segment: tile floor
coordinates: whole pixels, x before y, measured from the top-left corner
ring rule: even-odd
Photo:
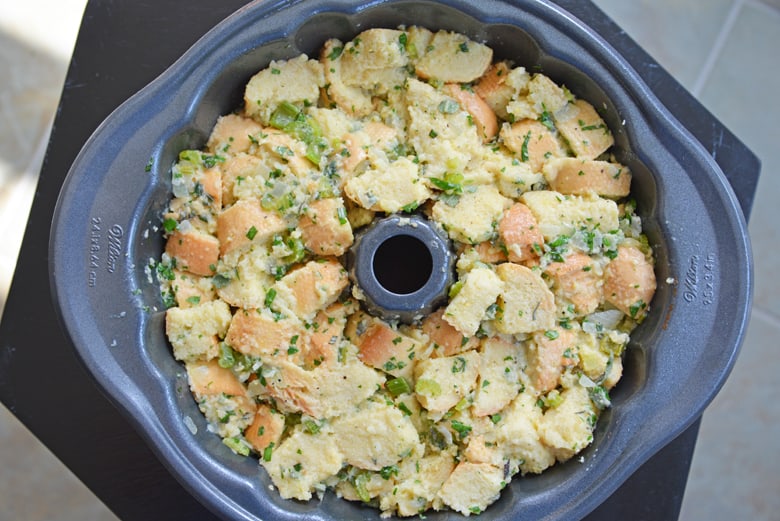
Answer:
[[[681,516],[681,521],[749,519],[755,521],[775,521],[780,518],[780,383],[774,372],[779,359],[774,349],[780,333],[780,279],[774,275],[780,267],[774,197],[780,197],[780,158],[775,154],[780,107],[775,96],[780,90],[780,71],[776,62],[780,44],[780,0],[595,0],[601,7],[762,158],[763,168],[750,226],[755,258],[756,284],[753,315],[744,347],[732,375],[705,414]],[[25,222],[85,0],[28,0],[0,4],[0,113],[0,287],[0,311],[9,286]],[[16,520],[109,520],[116,519],[66,468],[32,437],[4,407],[0,408],[0,518]]]

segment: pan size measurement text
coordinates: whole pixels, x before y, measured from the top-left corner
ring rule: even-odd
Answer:
[[[88,238],[88,268],[87,283],[89,287],[95,287],[98,282],[98,277],[101,270],[109,274],[115,273],[124,248],[124,228],[119,224],[106,225],[101,217],[92,217],[90,220]]]

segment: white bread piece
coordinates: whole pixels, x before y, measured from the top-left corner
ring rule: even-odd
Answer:
[[[177,307],[169,308],[166,312],[166,334],[173,347],[173,352],[175,359],[183,361],[206,360],[215,357],[218,353],[218,345],[219,339],[224,337],[231,321],[231,314],[228,305],[220,300],[215,300],[185,309]]]
[[[346,113],[354,117],[361,117],[369,115],[373,110],[373,104],[370,94],[360,86],[349,86],[345,81],[342,69],[342,60],[344,45],[339,39],[329,39],[324,45],[320,55],[320,60],[323,66],[325,82],[325,97],[330,104],[338,107]]]
[[[269,248],[261,246],[255,246],[237,256],[237,260],[235,264],[235,276],[224,277],[225,282],[216,290],[220,298],[232,306],[247,309],[254,309],[263,307],[266,293],[276,282],[270,272],[275,261]],[[224,257],[220,270],[229,265]]]
[[[571,235],[577,230],[584,227],[589,230],[598,229],[604,233],[618,229],[619,225],[617,204],[612,200],[601,198],[593,194],[581,196],[567,196],[554,191],[540,191],[527,192],[521,195],[520,201],[527,205],[536,218],[541,232],[547,241],[553,240],[560,235]]]
[[[419,176],[419,166],[406,157],[400,157],[385,168],[371,169],[361,175],[350,178],[347,182],[344,189],[347,196],[362,207],[374,211],[381,211],[387,213],[395,213],[410,205],[419,205],[431,198],[431,191]]]
[[[521,373],[525,360],[524,354],[521,348],[515,343],[506,341],[499,337],[493,337],[483,340],[480,350],[479,378],[472,409],[472,415],[479,417],[495,414],[504,408],[515,398],[522,387]]]
[[[344,456],[345,462],[358,468],[375,471],[379,471],[384,467],[398,463],[404,454],[423,451],[417,431],[409,418],[398,408],[383,401],[366,401],[358,406],[356,410],[335,419],[331,424],[337,440],[337,445]]]
[[[497,297],[505,291],[504,284],[499,276],[489,268],[478,267],[473,269],[466,275],[460,290],[451,300],[444,311],[444,320],[466,336],[473,336],[479,328],[481,322],[485,317],[487,308],[496,302]]]
[[[528,164],[533,172],[541,172],[543,167],[548,160],[554,157],[561,157],[563,153],[554,134],[544,125],[534,119],[524,119],[512,124],[504,123],[501,128],[500,135],[505,146],[514,153],[514,157],[520,161]]]
[[[310,320],[319,311],[336,301],[341,292],[349,283],[347,272],[341,264],[333,258],[324,258],[317,260],[310,261],[286,275],[275,284],[277,296],[273,303],[288,310],[295,316],[303,320]]]
[[[230,346],[241,353],[266,359],[291,359],[297,362],[300,361],[301,356],[299,352],[288,353],[290,346],[295,346],[303,339],[304,331],[300,323],[297,319],[285,317],[275,317],[266,309],[247,310],[239,309],[235,312],[224,341]],[[298,338],[294,343],[293,338]]]
[[[235,114],[229,114],[219,117],[208,139],[206,146],[212,153],[233,155],[248,152],[252,144],[252,138],[261,132],[263,127],[252,119]]]
[[[402,85],[407,75],[406,67],[409,62],[409,58],[405,48],[401,43],[403,31],[383,28],[374,28],[363,31],[355,38],[346,44],[341,55],[341,78],[345,85],[352,87],[359,87],[374,95],[384,95],[391,89]]]
[[[308,371],[293,363],[281,360],[274,364],[275,371],[265,377],[266,385],[263,390],[274,399],[278,408],[283,412],[301,412],[318,419],[330,418],[343,415],[353,410],[355,406],[370,397],[385,380],[381,373],[365,365],[356,359],[349,359],[346,363],[330,367],[320,366]]]
[[[542,442],[550,448],[557,460],[561,462],[565,461],[589,445],[592,441],[592,433],[597,417],[597,410],[590,399],[588,391],[579,385],[564,390],[561,394],[562,402],[555,407],[548,409],[544,414],[538,425],[538,431]]]
[[[538,273],[524,266],[512,263],[503,263],[496,268],[496,273],[503,283],[502,291],[498,298],[499,310],[494,321],[495,326],[498,331],[505,334],[529,333],[533,331],[551,329],[555,323],[556,310],[554,296]]]
[[[416,63],[416,74],[424,79],[435,80],[445,83],[468,83],[477,79],[486,72],[492,60],[493,52],[491,48],[473,41],[461,34],[442,30],[435,32],[423,55]]]
[[[347,219],[347,210],[341,197],[313,200],[304,211],[299,223],[302,239],[306,248],[317,256],[340,256],[352,245],[354,238],[351,227]]]
[[[264,403],[257,404],[255,416],[252,422],[246,429],[244,433],[245,438],[256,452],[262,455],[264,450],[269,446],[278,446],[284,430],[285,424],[285,416],[274,409],[269,405]]]
[[[494,437],[496,442],[504,456],[512,461],[519,462],[519,466],[522,473],[540,473],[555,463],[555,457],[552,452],[541,440],[537,430],[537,424],[542,420],[542,410],[537,404],[537,397],[529,392],[523,392],[518,395],[502,413],[502,417],[497,426]]]
[[[296,104],[315,103],[319,99],[320,88],[324,86],[325,80],[323,66],[315,60],[311,60],[304,54],[289,60],[271,61],[268,67],[255,74],[246,85],[244,97],[246,114],[267,127],[271,115],[281,102],[285,101]]]
[[[503,469],[486,463],[480,463],[460,462],[442,487],[438,495],[446,505],[465,516],[482,512],[499,497],[501,491],[506,484],[506,480]]]
[[[403,99],[409,117],[407,139],[417,153],[420,163],[426,165],[426,177],[441,177],[447,172],[464,172],[475,157],[479,157],[483,148],[482,140],[477,131],[477,127],[469,122],[469,114],[459,106],[454,99],[429,84],[411,77],[407,81]]]
[[[403,468],[396,480],[394,492],[389,498],[395,503],[387,506],[395,506],[399,516],[413,516],[420,513],[422,499],[428,505],[435,504],[441,500],[437,498],[437,493],[455,468],[455,462],[451,452],[443,451],[429,455],[415,461],[410,470],[405,473]]]
[[[344,463],[343,455],[339,451],[335,436],[326,425],[314,434],[307,432],[300,423],[293,429],[291,434],[279,444],[266,451],[260,459],[260,463],[266,470],[282,498],[306,501],[312,498],[314,487],[325,479],[338,473]]]
[[[474,351],[470,351],[453,356],[437,358],[418,361],[414,366],[415,384],[415,395],[422,406],[433,416],[442,415],[454,406],[474,388],[479,371],[480,356]]]
[[[447,202],[440,200],[435,203],[432,212],[433,218],[445,228],[452,239],[468,244],[476,244],[491,238],[495,232],[495,226],[506,208],[511,205],[511,200],[503,196],[494,185],[478,185],[464,191],[455,206],[450,206]]]

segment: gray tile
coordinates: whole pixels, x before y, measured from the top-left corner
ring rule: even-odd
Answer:
[[[777,101],[777,94],[780,90],[780,74],[777,67],[780,44],[780,12],[760,4],[749,3],[744,6],[702,91],[701,101],[762,159],[762,172],[749,228],[753,246],[756,278],[755,305],[780,319],[780,278],[776,277],[780,269],[780,256],[777,249],[780,227],[777,220],[777,200],[780,195],[780,161],[777,154],[777,123],[780,119],[780,105]]]
[[[63,521],[118,521],[116,517],[57,459],[39,442],[26,429],[5,407],[0,406],[0,466],[0,506],[1,504],[0,518],[9,520],[42,521],[54,520]]]
[[[689,89],[693,87],[703,66],[706,62],[733,5],[733,0],[709,0],[705,2],[698,0],[595,0],[594,2],[603,10],[681,83]]]
[[[770,317],[760,313],[754,313],[743,348],[732,373],[719,394],[705,412],[683,504],[680,521],[729,520],[776,521],[780,507],[780,409],[780,380],[776,376],[776,353],[777,339],[780,335],[780,325]]]

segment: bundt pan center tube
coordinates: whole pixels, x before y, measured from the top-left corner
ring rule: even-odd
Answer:
[[[455,257],[451,249],[450,241],[442,229],[420,215],[407,216],[393,215],[376,222],[359,233],[347,256],[347,263],[351,279],[362,291],[361,297],[370,313],[386,320],[408,323],[422,319],[446,301],[449,289],[453,282]]]
[[[480,519],[509,521],[517,519],[572,520],[582,518],[606,499],[643,463],[697,419],[727,380],[744,337],[753,290],[752,262],[745,221],[726,178],[707,151],[675,120],[617,51],[572,15],[546,0],[391,0],[253,1],[207,33],[167,71],[115,111],[89,139],[72,166],[55,209],[49,257],[54,301],[84,366],[180,482],[200,501],[222,518],[234,520],[315,520],[380,519],[380,513],[329,494],[307,502],[282,500],[255,459],[236,456],[210,431],[189,390],[186,373],[173,356],[165,335],[165,307],[148,262],[162,255],[161,215],[172,196],[170,169],[181,150],[202,148],[218,117],[239,109],[247,80],[271,62],[316,53],[328,37],[348,41],[366,28],[416,25],[459,32],[494,49],[497,57],[545,74],[598,108],[615,135],[615,158],[632,169],[632,193],[656,261],[655,272],[659,285],[647,318],[634,332],[624,358],[624,374],[583,455],[536,476],[516,477]],[[434,296],[449,286],[437,270],[448,263],[447,247],[433,247],[436,231],[424,225],[376,238],[371,262],[360,262],[369,273],[362,288],[375,284],[380,305],[399,315],[424,313],[403,308],[418,291]],[[414,262],[414,277],[393,278]],[[452,519],[452,512],[426,514],[427,519]]]

